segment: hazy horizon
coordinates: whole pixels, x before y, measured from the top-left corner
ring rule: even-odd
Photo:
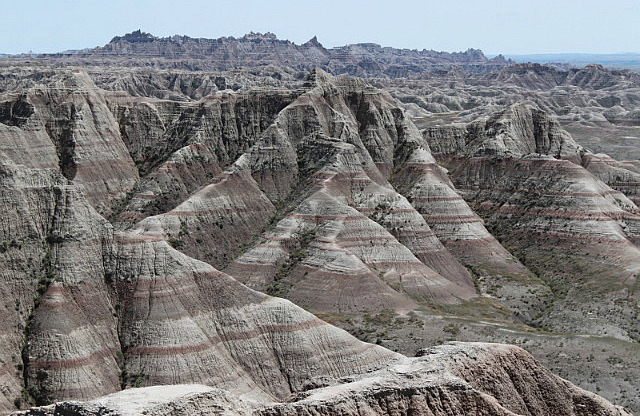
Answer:
[[[57,2],[28,0],[4,11],[0,27],[0,54],[49,53],[90,48],[107,44],[111,38],[139,29],[159,37],[182,35],[198,38],[240,37],[250,32],[270,32],[300,45],[315,36],[327,48],[362,42],[369,42],[391,47],[422,50],[427,49],[450,52],[463,51],[471,48],[480,49],[487,55],[571,54],[611,54],[640,53],[640,24],[640,2],[636,0],[614,0],[607,3],[593,0],[582,1],[570,0],[562,1],[540,0],[535,7],[504,0],[493,0],[481,3],[465,0],[448,2],[396,0],[392,6],[380,0],[341,2],[334,0],[298,2],[287,0],[264,2],[256,1],[220,1],[186,0],[181,2],[144,0],[131,4],[123,0],[116,0],[106,3],[93,0],[64,0]]]

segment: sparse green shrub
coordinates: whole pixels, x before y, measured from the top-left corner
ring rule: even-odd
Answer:
[[[450,323],[443,328],[443,332],[445,332],[455,339],[459,334],[460,333],[460,329],[458,325],[451,323]]]
[[[174,248],[177,250],[178,250],[182,249],[184,245],[184,241],[180,239],[171,237],[173,238],[171,238],[168,239],[168,243]]]

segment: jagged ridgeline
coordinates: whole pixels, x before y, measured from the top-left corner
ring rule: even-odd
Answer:
[[[206,40],[177,37],[161,39],[136,31],[98,49],[42,58],[44,62],[93,62],[96,66],[84,69],[11,67],[5,70],[0,97],[0,202],[4,217],[0,231],[0,289],[4,318],[0,323],[0,411],[64,401],[43,414],[187,414],[220,411],[230,414],[369,414],[624,415],[626,410],[557,376],[540,364],[552,342],[587,342],[624,362],[638,351],[637,226],[636,165],[586,150],[537,102],[487,106],[485,115],[451,113],[458,123],[443,125],[441,115],[396,100],[405,87],[392,83],[387,92],[357,78],[331,75],[319,68],[299,75],[315,62],[218,72],[167,70],[169,61],[228,63],[234,69],[252,56],[259,62],[326,56],[324,67],[340,73],[338,50],[325,50],[315,39],[301,46],[266,35]],[[634,405],[633,397],[620,398],[639,386],[633,366],[625,373],[596,373],[611,384],[606,397]],[[441,56],[441,64],[467,60],[468,66],[501,64],[474,51]],[[129,55],[159,63],[156,69],[123,70],[117,61]],[[376,54],[375,62],[384,62],[390,51],[374,45],[355,45],[343,51]],[[449,341],[459,340],[505,341],[504,334],[521,341],[537,358],[517,346]],[[436,53],[407,51],[398,57],[422,62],[439,57]],[[495,75],[462,75],[468,85]],[[461,73],[439,72],[431,82],[442,82]],[[368,74],[388,76],[391,63]],[[221,60],[202,57],[231,53],[237,53]],[[578,379],[585,388],[596,389],[588,380]]]
[[[144,32],[136,31],[123,36],[116,36],[105,46],[85,50],[46,55],[47,59],[59,65],[115,64],[128,67],[149,66],[161,69],[206,70],[225,71],[240,68],[262,68],[271,65],[277,68],[285,67],[296,72],[297,77],[305,77],[304,73],[318,67],[332,74],[348,74],[367,77],[376,76],[402,77],[428,70],[459,66],[470,72],[486,73],[513,63],[500,56],[489,59],[478,49],[470,49],[464,52],[449,53],[430,50],[414,50],[385,47],[371,43],[356,44],[326,49],[315,37],[303,44],[297,45],[287,40],[281,40],[271,33],[251,33],[240,38],[224,37],[216,39],[194,38],[179,36],[160,38]]]

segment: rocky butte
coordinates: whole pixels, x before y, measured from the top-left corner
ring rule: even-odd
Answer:
[[[640,263],[639,157],[631,138],[638,137],[640,84],[637,74],[594,66],[566,70],[487,58],[478,50],[451,54],[429,51],[409,51],[364,44],[326,49],[315,38],[300,46],[268,34],[251,34],[239,39],[159,38],[137,31],[96,49],[33,57],[8,57],[0,59],[0,311],[0,412],[39,415],[143,414],[332,415],[627,415],[640,409],[639,283]]]

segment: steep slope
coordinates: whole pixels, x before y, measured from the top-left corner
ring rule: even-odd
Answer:
[[[13,408],[15,399],[20,397],[23,384],[22,380],[24,368],[22,354],[25,332],[29,325],[30,314],[35,302],[39,302],[47,287],[55,278],[51,252],[53,240],[48,238],[52,221],[51,215],[69,196],[69,190],[62,175],[52,170],[36,170],[19,167],[9,161],[3,154],[1,168],[2,186],[1,201],[3,214],[0,256],[2,262],[0,288],[2,299],[3,318],[0,322],[0,374],[3,388],[0,397],[0,408],[4,410]]]
[[[548,288],[543,284],[490,234],[481,218],[472,210],[458,193],[451,182],[445,170],[438,165],[427,149],[419,148],[412,152],[411,156],[394,175],[393,183],[400,192],[408,198],[412,205],[423,217],[438,238],[451,253],[474,274],[475,282],[481,293],[494,295],[510,308],[516,316],[528,322],[538,314],[549,294]]]
[[[287,414],[305,409],[313,413],[328,414],[360,406],[384,413],[399,408],[430,409],[437,414],[454,411],[510,414],[510,409],[520,410],[521,403],[512,397],[531,397],[531,391],[552,386],[557,395],[527,404],[525,410],[539,414],[552,414],[560,410],[579,415],[583,405],[592,414],[624,414],[604,400],[580,390],[543,371],[520,349],[509,347],[504,351],[485,345],[465,345],[422,353],[425,359],[408,359],[378,346],[363,343],[284,300],[272,298],[246,288],[232,278],[171,248],[164,240],[138,233],[114,233],[110,225],[85,201],[81,193],[56,172],[28,169],[7,163],[2,184],[16,196],[3,202],[10,209],[20,197],[36,203],[21,205],[28,215],[12,216],[11,225],[18,218],[38,218],[42,223],[35,252],[46,252],[47,274],[39,282],[27,280],[24,271],[15,270],[12,275],[36,298],[30,318],[26,319],[25,343],[13,346],[22,349],[26,391],[39,403],[65,398],[88,399],[126,386],[199,382],[227,390],[225,402],[230,411],[247,407],[237,400],[249,400],[263,414]],[[526,361],[533,371],[515,390],[517,396],[495,399],[483,394],[508,381],[501,374],[482,371],[506,360],[513,368]],[[98,401],[87,409],[76,403],[56,405],[51,411],[95,413],[114,405]],[[192,410],[208,408],[210,396],[190,397]],[[19,238],[15,254],[30,250],[29,238]],[[38,201],[38,196],[49,200],[48,192],[56,194],[54,209]],[[136,400],[144,408],[148,395],[142,390]],[[182,398],[178,395],[173,403],[180,408]],[[483,383],[478,383],[478,374],[486,375]],[[422,395],[426,401],[410,405]],[[8,386],[16,385],[19,380],[9,381]],[[13,404],[3,402],[4,410]],[[296,402],[279,404],[292,398]],[[458,356],[474,358],[461,361]],[[20,310],[8,316],[20,316]]]
[[[60,165],[55,145],[50,139],[42,122],[36,114],[36,109],[29,101],[28,95],[23,92],[19,94],[7,94],[2,96],[0,115],[0,131],[2,135],[1,150],[9,159],[21,164],[36,168],[56,168]]]
[[[498,112],[491,116],[485,121],[479,121],[470,127],[471,142],[465,146],[467,154],[474,157],[511,157],[520,158],[526,155],[533,154],[547,155],[580,163],[582,150],[572,139],[568,133],[561,129],[557,122],[549,118],[548,114],[534,107],[523,105],[512,105],[502,112]]]
[[[133,97],[121,91],[106,91],[97,87],[85,71],[56,70],[44,73],[35,69],[24,68],[13,75],[20,79],[13,88],[21,92],[4,94],[0,98],[0,132],[2,136],[1,148],[14,162],[37,168],[59,168],[64,176],[82,186],[90,203],[104,216],[117,218],[119,226],[126,227],[149,215],[165,212],[182,202],[193,192],[206,184],[250,148],[260,134],[273,120],[279,111],[302,92],[288,89],[257,88],[241,93],[223,92],[196,101],[184,102],[144,97]],[[43,83],[31,83],[32,79]]]
[[[637,205],[640,200],[640,162],[636,161],[618,161],[605,154],[589,154],[582,157],[582,166],[599,179],[614,189],[623,193]]]
[[[367,375],[348,379],[342,384],[313,389],[300,394],[288,403],[259,403],[239,399],[221,390],[198,385],[152,387],[143,389],[132,389],[85,403],[71,402],[59,403],[52,407],[30,410],[26,415],[80,415],[114,413],[125,415],[141,414],[158,415],[213,414],[238,415],[358,415],[365,414],[388,415],[403,415],[424,414],[438,416],[457,414],[462,415],[558,415],[579,416],[596,415],[621,416],[630,414],[592,394],[579,389],[542,368],[525,352],[519,348],[486,344],[453,344],[423,351],[421,358],[407,359],[393,367]]]
[[[138,180],[138,172],[121,138],[114,118],[108,108],[103,96],[84,71],[75,70],[60,73],[50,84],[33,87],[28,93],[5,102],[4,106],[9,107],[1,126],[3,130],[3,151],[16,162],[31,167],[58,167],[66,178],[82,183],[87,199],[102,213],[108,215],[114,203],[134,187]]]
[[[235,247],[226,252],[223,244],[213,244],[248,234],[251,229],[266,227],[273,206],[262,201],[261,189],[286,217],[281,222],[271,219],[274,227],[262,235],[263,241],[230,264],[226,271],[254,288],[285,296],[313,310],[327,312],[386,309],[405,311],[412,308],[413,302],[396,290],[424,300],[440,302],[455,302],[475,295],[472,277],[442,245],[426,223],[405,198],[395,192],[386,180],[404,149],[410,149],[414,141],[422,141],[420,134],[395,106],[388,96],[357,81],[333,78],[318,69],[310,81],[311,89],[283,110],[252,149],[218,179],[179,207],[165,214],[142,221],[136,228],[142,232],[181,240],[179,244],[189,254],[218,265],[228,265],[240,245],[249,243],[247,238],[235,240]],[[230,189],[228,183],[246,190],[244,199],[225,193],[222,205],[214,200]],[[245,212],[248,205],[262,214],[233,219],[233,212]],[[210,221],[201,211],[216,209],[216,222]],[[243,172],[252,172],[254,178],[249,180]],[[229,183],[235,177],[243,179]]]
[[[194,194],[184,202],[167,213],[146,218],[136,225],[135,229],[149,235],[167,239],[171,245],[199,259],[221,268],[227,265],[255,238],[257,234],[274,215],[275,207],[261,191],[249,172],[237,166],[242,164],[238,162],[217,176],[206,186]]]
[[[229,92],[216,94],[195,102],[184,103],[148,98],[135,98],[121,94],[108,95],[107,99],[112,111],[117,118],[120,132],[127,147],[143,176],[132,197],[120,214],[118,220],[129,225],[147,216],[167,211],[186,199],[193,192],[206,184],[252,145],[260,134],[272,121],[278,112],[299,94],[294,91],[262,89],[240,94]]]
[[[124,368],[130,376],[132,384],[167,384],[183,382],[201,382],[226,388],[237,394],[256,398],[273,397],[282,399],[303,388],[304,384],[315,378],[342,376],[378,368],[396,356],[391,352],[359,342],[286,301],[272,298],[252,291],[206,264],[191,259],[173,250],[165,243],[135,236],[122,236],[114,254],[115,287],[120,305],[120,340],[126,364]],[[134,270],[134,275],[123,279],[120,271]],[[357,354],[359,359],[355,361],[351,358]]]
[[[53,399],[94,397],[134,384],[165,384],[196,381],[225,387],[236,394],[259,398],[285,398],[315,378],[335,378],[379,368],[399,356],[390,351],[358,341],[288,302],[254,292],[204,263],[191,259],[171,248],[165,241],[134,234],[114,234],[110,225],[92,209],[76,188],[54,173],[6,165],[2,184],[7,190],[3,208],[10,214],[13,206],[26,212],[5,217],[5,233],[22,219],[33,219],[32,226],[19,227],[30,234],[16,234],[3,253],[7,276],[3,279],[2,292],[16,304],[4,305],[8,312],[3,333],[3,377],[7,378],[1,407],[8,410],[20,396],[21,384],[36,403],[45,403]],[[42,260],[42,268],[38,269],[39,261],[24,263],[23,256]]]
[[[597,64],[586,65],[582,68],[571,68],[567,70],[562,70],[550,66],[533,63],[526,63],[503,68],[488,76],[492,80],[511,83],[531,89],[547,89],[562,85],[568,85],[594,89],[608,89],[622,82],[630,84],[640,85],[640,78],[634,71],[624,70],[606,69],[602,66]]]
[[[625,339],[636,338],[639,330],[636,318],[637,274],[640,266],[638,249],[634,244],[638,220],[638,207],[620,192],[612,189],[585,170],[579,163],[590,158],[556,123],[533,107],[516,105],[490,117],[467,126],[465,142],[456,141],[458,155],[448,151],[438,156],[449,164],[453,180],[464,196],[486,219],[490,230],[522,260],[550,285],[554,293],[554,301],[540,318],[541,324],[568,331],[575,327],[594,334],[607,334]],[[452,149],[456,146],[441,146],[440,149]],[[437,141],[436,135],[429,134],[432,140]]]
[[[288,302],[253,291],[240,284],[285,297],[384,346],[406,342],[405,351],[436,344],[477,327],[484,340],[488,326],[534,337],[561,337],[524,326],[522,320],[569,331],[584,330],[629,341],[636,336],[637,217],[633,202],[590,175],[582,166],[632,196],[635,164],[592,158],[540,109],[517,105],[466,126],[433,128],[424,138],[391,96],[360,81],[315,71],[304,85],[297,79],[294,89],[256,87],[271,68],[261,68],[253,78],[240,70],[228,79],[250,79],[240,89],[205,96],[214,86],[196,87],[210,75],[176,76],[174,86],[151,85],[170,74],[157,72],[144,83],[142,70],[120,85],[122,70],[93,79],[131,92],[101,90],[85,73],[56,70],[31,72],[0,99],[0,143],[6,151],[2,180],[5,219],[0,251],[4,277],[1,283],[8,319],[2,323],[3,409],[32,400],[42,404],[53,399],[89,399],[130,386],[199,382],[225,389],[222,401],[255,400],[271,412],[317,412],[362,406],[379,412],[411,407],[409,396],[429,397],[433,412],[459,411],[581,414],[571,395],[604,415],[611,407],[550,377],[535,378],[542,371],[518,351],[510,359],[493,352],[444,379],[423,379],[434,371],[385,349],[360,342]],[[531,243],[541,230],[559,241],[551,266],[541,255],[554,248]],[[431,156],[427,136],[438,158],[451,169],[455,185]],[[410,367],[415,384],[408,391],[399,373]],[[466,347],[450,352],[452,362],[475,353]],[[545,402],[540,383],[562,393]],[[490,234],[481,219],[511,249],[511,254]],[[572,256],[576,270],[563,267],[564,256]],[[524,380],[507,386],[521,368]],[[458,193],[458,188],[473,204],[477,216]],[[340,390],[340,402],[324,400]],[[572,306],[586,299],[595,307]],[[93,209],[112,219],[118,231]],[[295,399],[301,404],[274,404]]]

